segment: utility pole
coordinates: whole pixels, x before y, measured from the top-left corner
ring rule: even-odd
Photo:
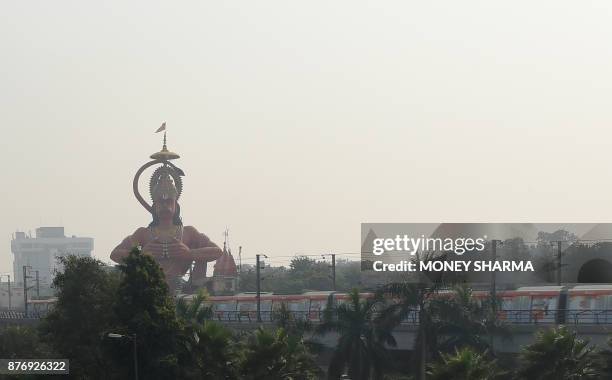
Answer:
[[[40,299],[40,295],[39,278],[39,271],[37,270],[35,271],[36,275],[36,283],[37,299]]]
[[[491,287],[490,291],[491,291],[492,304],[494,313],[497,311],[496,310],[496,274],[495,270],[491,270]],[[504,243],[500,240],[493,239],[491,241],[492,245],[491,250],[491,260],[494,264],[497,260],[497,246]],[[497,316],[494,314],[494,318]]]
[[[497,315],[497,306],[496,283],[496,273],[494,269],[491,272],[491,294],[490,294],[492,310],[492,316],[493,324],[496,325]],[[491,250],[491,260],[494,265],[497,260],[497,246],[504,243],[500,240],[492,239],[491,242],[492,243]],[[494,337],[493,332],[489,332],[490,336],[490,342],[491,350],[493,353],[494,347]]]
[[[262,322],[261,317],[261,289],[260,262],[260,254],[256,254],[256,290],[257,312],[257,322],[261,323]]]
[[[332,260],[332,275],[333,291],[336,291],[336,254],[331,254]]]
[[[8,278],[8,307],[10,311],[11,309],[11,299],[12,295],[11,286],[11,278],[9,273]]]
[[[27,292],[28,288],[27,287],[27,266],[23,266],[23,284],[24,302],[25,316],[27,319],[28,311]]]
[[[557,285],[561,286],[562,282],[562,245],[563,241],[555,241],[551,242],[551,245],[554,245],[554,243],[557,243],[557,276],[556,274],[557,280]]]

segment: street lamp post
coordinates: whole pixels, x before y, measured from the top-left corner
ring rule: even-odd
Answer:
[[[108,332],[107,337],[113,339],[128,339],[132,341],[133,343],[133,350],[134,372],[134,380],[138,380],[138,373],[137,350],[137,336],[135,333],[131,335],[125,335],[114,333],[109,333]]]

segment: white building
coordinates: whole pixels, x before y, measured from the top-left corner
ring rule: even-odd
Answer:
[[[57,261],[58,256],[70,255],[91,256],[93,248],[93,238],[75,237],[65,237],[64,232],[64,227],[41,227],[36,229],[35,237],[27,235],[23,232],[16,232],[11,243],[11,250],[14,256],[13,267],[13,277],[11,281],[16,285],[23,286],[24,276],[23,266],[27,266],[27,282],[30,298],[34,298],[39,292],[41,297],[51,295],[50,287],[56,270],[61,269]],[[38,272],[38,285],[36,278]]]

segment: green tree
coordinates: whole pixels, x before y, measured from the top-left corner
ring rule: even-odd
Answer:
[[[151,256],[143,254],[138,248],[134,248],[119,267],[123,275],[117,294],[117,301],[114,309],[117,319],[117,327],[114,332],[131,335],[135,334],[138,348],[139,377],[149,379],[164,379],[175,378],[178,372],[178,360],[177,356],[181,326],[176,317],[175,308],[161,269]],[[123,345],[116,341],[116,356],[126,369],[133,365],[131,351],[133,346],[124,340]]]
[[[183,298],[179,299],[176,304],[176,310],[177,316],[182,323],[183,328],[180,341],[182,348],[179,352],[181,365],[181,377],[190,378],[232,379],[237,378],[236,365],[236,351],[232,348],[234,344],[233,337],[230,331],[221,325],[209,320],[212,315],[212,307],[206,304],[208,293],[201,291],[189,301]]]
[[[472,290],[464,285],[453,285],[450,291],[439,284],[432,283],[428,285],[416,283],[391,283],[381,288],[380,292],[393,300],[381,313],[379,317],[382,323],[394,327],[405,320],[416,322],[418,317],[418,327],[417,338],[415,342],[415,359],[420,379],[425,377],[426,363],[440,352],[452,352],[456,349],[465,346],[470,346],[481,351],[489,348],[492,334],[499,335],[506,339],[509,333],[505,326],[498,319],[493,317],[492,300],[489,299],[482,303],[477,302],[472,295]]]
[[[599,352],[599,356],[601,367],[602,378],[606,378],[607,379],[612,378],[612,337],[607,342],[607,349],[602,350]]]
[[[438,337],[437,349],[446,352],[450,352],[464,346],[469,346],[481,351],[490,348],[491,338],[493,334],[502,336],[504,338],[508,337],[509,333],[507,329],[499,319],[493,317],[492,302],[497,302],[497,311],[500,307],[500,300],[485,299],[481,304],[473,296],[471,288],[462,284],[453,286],[451,294],[446,294],[431,301],[431,306]]]
[[[109,366],[109,358],[102,337],[111,328],[113,321],[113,305],[118,283],[118,276],[114,273],[105,269],[103,263],[95,259],[88,257],[67,256],[58,258],[64,270],[56,274],[52,284],[57,294],[57,302],[54,308],[41,323],[40,330],[43,341],[47,342],[61,357],[71,358],[70,368],[71,376],[78,378],[108,378],[113,375],[109,372],[113,366]]]
[[[187,301],[183,298],[178,299],[176,303],[176,313],[178,318],[182,320],[185,325],[200,325],[204,323],[204,321],[210,319],[212,315],[212,306],[205,304],[209,296],[205,291],[201,290],[189,301]]]
[[[330,277],[331,271],[328,263],[315,260],[305,256],[299,256],[292,259],[289,266],[289,277],[295,280],[301,280],[301,291],[308,290],[332,290],[332,283]]]
[[[574,242],[578,240],[578,236],[571,232],[561,229],[552,233],[541,231],[538,232],[537,239],[537,245],[550,245],[551,242],[558,241],[563,241],[567,242],[571,245]]]
[[[337,289],[341,291],[349,291],[354,288],[361,288],[361,265],[360,261],[353,261],[343,260],[339,259],[341,260],[337,260],[336,267],[336,281]]]
[[[448,354],[442,353],[440,360],[430,366],[428,373],[429,379],[434,380],[491,380],[499,378],[502,375],[498,368],[495,360],[488,360],[486,351],[482,353],[475,351],[473,348],[465,347],[454,351],[454,354]]]
[[[263,279],[261,283],[262,291],[270,291],[279,294],[299,294],[308,290],[332,290],[333,286],[331,279],[331,269],[328,262],[319,261],[303,256],[298,256],[292,260],[289,267],[267,267],[261,271]],[[339,259],[336,264],[336,286],[339,291],[348,291],[361,285],[361,269],[359,261],[349,261]],[[256,291],[256,274],[254,266],[245,264],[239,276],[240,291]]]
[[[594,348],[589,346],[588,341],[577,338],[576,333],[569,330],[564,325],[557,328],[539,332],[534,343],[524,348],[521,354],[522,365],[517,374],[518,379],[539,380],[572,380],[598,378],[598,365],[596,356],[593,352]]]
[[[388,363],[388,353],[385,345],[395,346],[396,342],[387,326],[377,324],[375,316],[380,303],[378,299],[368,300],[360,299],[358,289],[353,289],[349,294],[349,302],[338,305],[330,304],[325,310],[322,322],[317,331],[322,334],[335,331],[339,336],[338,343],[332,357],[328,372],[330,378],[336,379],[346,372],[352,380],[363,380],[373,378],[381,379],[385,368]]]
[[[379,324],[386,326],[385,328],[391,330],[406,320],[413,323],[417,323],[418,328],[415,343],[413,360],[415,363],[416,375],[418,379],[424,380],[426,376],[426,365],[432,355],[437,351],[438,333],[438,325],[436,321],[436,312],[439,308],[439,303],[435,295],[444,288],[446,280],[444,273],[434,272],[419,272],[418,277],[415,281],[396,282],[387,284],[378,289],[377,294],[391,300],[377,318]],[[436,256],[432,253],[423,255],[417,255],[413,262],[417,263],[421,261],[425,262],[434,261],[444,261],[448,258],[445,254]]]
[[[307,319],[296,317],[294,313],[290,311],[290,310],[286,302],[282,302],[277,309],[273,310],[272,317],[274,322],[277,327],[285,330],[288,334],[302,337],[304,333],[309,332],[313,329],[313,325],[311,321]]]
[[[391,330],[400,324],[402,321],[406,320],[412,323],[417,323],[417,336],[415,342],[415,346],[413,359],[415,362],[417,370],[417,378],[425,379],[426,364],[430,356],[430,351],[436,349],[437,343],[437,330],[435,326],[430,305],[434,297],[431,297],[439,290],[435,284],[424,285],[426,284],[402,282],[403,283],[391,283],[384,286],[379,289],[379,293],[392,300],[381,313],[378,317],[379,324],[384,325]]]
[[[194,327],[188,339],[183,341],[185,345],[182,351],[186,357],[181,360],[184,369],[181,374],[181,378],[192,379],[235,379],[239,378],[238,368],[239,362],[239,351],[235,348],[237,344],[230,330],[219,324],[213,321],[205,321],[201,325]]]
[[[50,348],[45,344],[40,341],[39,335],[34,328],[26,326],[8,326],[0,330],[0,357],[7,359],[32,358],[48,358],[50,354]]]
[[[242,359],[240,363],[241,373],[241,379],[257,380],[261,379],[278,380],[311,380],[318,379],[321,371],[316,365],[313,358],[299,337],[287,334],[282,328],[274,332],[259,328],[253,333],[247,336],[243,344]]]
[[[516,237],[517,238],[506,239],[503,243],[499,250],[498,257],[508,260],[513,260],[517,261],[524,260],[528,260],[532,259],[531,253],[528,246],[527,246],[522,238]]]

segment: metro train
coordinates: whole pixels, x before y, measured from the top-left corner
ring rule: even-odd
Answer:
[[[514,290],[501,290],[496,293],[502,303],[498,318],[510,324],[556,323],[561,324],[612,324],[612,285],[583,285],[545,286],[521,287]],[[317,291],[294,295],[278,295],[261,292],[260,314],[262,321],[270,321],[274,316],[274,311],[278,310],[281,304],[285,304],[288,311],[297,319],[317,322],[321,320],[323,312],[329,303],[340,304],[348,301],[348,293],[328,291]],[[257,299],[254,291],[230,296],[211,296],[207,302],[212,306],[214,320],[230,322],[248,322],[257,320]],[[418,324],[418,311],[416,310],[406,317],[404,324]],[[473,298],[481,301],[489,297],[489,291],[473,291]],[[360,293],[362,298],[374,298],[373,293]],[[444,296],[452,291],[441,291],[437,296]],[[185,299],[190,300],[194,295],[185,295]]]
[[[279,310],[282,304],[285,304],[286,308],[296,319],[305,320],[316,322],[321,320],[323,312],[330,301],[336,304],[347,302],[349,298],[347,293],[328,291],[314,291],[296,295],[277,295],[267,292],[262,292],[260,296],[260,313],[262,321],[270,321],[273,317],[275,311]],[[242,293],[232,296],[212,296],[208,301],[212,307],[213,313],[213,318],[222,321],[253,321],[257,320],[257,299],[255,291],[254,292]],[[360,298],[369,298],[375,296],[371,293],[361,293]],[[188,299],[194,296],[185,296]]]

